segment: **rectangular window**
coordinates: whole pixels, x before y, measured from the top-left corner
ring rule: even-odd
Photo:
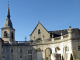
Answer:
[[[78,51],[80,51],[80,46],[78,46]]]
[[[22,60],[22,58],[19,59]]]
[[[28,60],[32,60],[32,55],[28,55]]]
[[[32,60],[32,50],[29,50],[28,53],[28,60]]]
[[[20,56],[20,60],[22,60],[22,56]]]
[[[5,60],[5,58],[2,58],[2,60]]]
[[[11,49],[11,53],[13,53],[13,49]]]
[[[5,60],[5,57],[3,55],[2,60]]]
[[[22,49],[20,49],[20,52],[22,52]]]
[[[3,49],[3,54],[5,51],[5,49]]]

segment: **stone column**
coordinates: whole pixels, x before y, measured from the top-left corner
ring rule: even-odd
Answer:
[[[63,38],[63,34],[61,30],[61,41]]]

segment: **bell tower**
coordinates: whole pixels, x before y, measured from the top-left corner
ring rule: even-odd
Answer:
[[[7,17],[4,24],[4,27],[1,28],[1,38],[5,41],[11,42],[15,41],[15,30],[12,25],[12,23],[10,18],[10,14],[9,3],[8,6]]]

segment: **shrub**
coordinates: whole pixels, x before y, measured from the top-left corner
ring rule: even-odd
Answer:
[[[70,60],[73,60],[73,57],[71,53]]]
[[[64,60],[63,55],[62,56],[62,60]]]

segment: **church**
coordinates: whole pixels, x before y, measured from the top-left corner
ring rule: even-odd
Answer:
[[[54,58],[60,58],[59,60],[62,58],[60,57],[63,56],[64,60],[69,60],[70,58],[71,53],[73,56],[73,58],[78,59],[80,60],[80,29],[78,28],[71,28],[71,26],[69,26],[69,29],[58,30],[52,31],[47,31],[45,27],[39,22],[38,23],[30,35],[30,40],[28,41],[24,40],[26,41],[15,41],[15,30],[12,25],[12,23],[10,17],[10,12],[9,7],[8,5],[7,17],[5,21],[4,25],[1,29],[1,33],[0,44],[0,60],[52,60],[52,57],[50,56],[54,56]],[[56,56],[56,55],[60,55],[60,56]]]

